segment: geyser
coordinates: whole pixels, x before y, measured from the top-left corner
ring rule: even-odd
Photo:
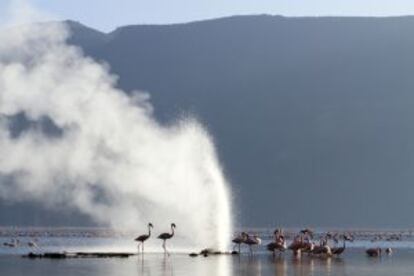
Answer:
[[[98,222],[119,228],[146,229],[146,224],[150,221],[155,225],[154,232],[168,230],[171,222],[177,223],[175,248],[179,246],[198,248],[212,247],[223,249],[227,246],[231,229],[230,204],[228,186],[221,170],[212,141],[205,129],[195,119],[187,118],[167,126],[161,125],[153,118],[151,106],[145,93],[131,91],[130,96],[116,88],[116,77],[110,74],[106,67],[83,55],[79,49],[66,44],[69,29],[59,23],[25,25],[0,30],[0,197],[15,200],[34,200],[54,208],[76,208]],[[10,117],[22,114],[32,123],[17,135],[12,133]],[[52,135],[39,125],[46,120],[59,130],[59,135]]]

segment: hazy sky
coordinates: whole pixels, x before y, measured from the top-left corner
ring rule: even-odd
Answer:
[[[253,14],[264,13],[291,16],[316,15],[355,15],[378,16],[414,14],[414,1],[410,0],[312,0],[196,0],[105,0],[73,0],[69,1],[57,0],[26,0],[32,5],[60,19],[73,19],[100,30],[110,31],[119,26],[130,24],[153,23],[168,23],[183,22],[239,14]],[[1,0],[0,5],[0,20],[4,20],[6,7],[14,0]]]

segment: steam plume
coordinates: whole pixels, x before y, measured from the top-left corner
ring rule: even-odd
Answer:
[[[153,117],[147,94],[135,92],[130,96],[116,88],[116,77],[110,74],[106,67],[83,55],[80,50],[66,43],[69,33],[65,25],[57,23],[23,25],[0,30],[0,128],[0,197],[18,200],[35,200],[51,207],[76,208],[98,222],[117,227],[141,227],[150,221],[160,228],[168,229],[170,221],[178,224],[177,233],[182,239],[183,245],[203,247],[210,246],[222,249],[226,246],[231,227],[229,199],[227,185],[218,162],[213,144],[207,132],[196,120],[189,118],[168,126],[162,126]],[[33,126],[16,136],[11,131],[10,118],[23,113]],[[49,121],[60,131],[55,135],[51,135],[38,126],[44,119]]]

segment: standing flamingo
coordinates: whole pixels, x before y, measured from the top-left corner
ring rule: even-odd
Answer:
[[[4,246],[9,247],[16,247],[20,245],[20,241],[17,239],[12,238],[10,243],[6,242],[3,243]]]
[[[273,234],[274,236],[274,241],[270,243],[267,245],[267,249],[272,252],[273,256],[274,258],[275,256],[275,251],[279,249],[279,253],[285,251],[287,248],[285,238],[281,229],[276,229]]]
[[[162,246],[164,250],[164,253],[167,253],[169,256],[169,253],[166,248],[166,240],[171,239],[174,235],[174,230],[176,227],[175,223],[171,223],[171,233],[163,233],[161,234],[156,238],[164,240]]]
[[[253,253],[252,245],[256,246],[261,244],[261,240],[258,235],[253,235],[253,237],[251,237],[248,235],[247,234],[246,239],[243,243],[247,244],[249,247],[249,249],[251,256]]]
[[[242,233],[233,239],[232,241],[234,244],[233,249],[233,251],[235,247],[238,246],[238,253],[240,254],[241,249],[241,245],[245,240],[246,242],[247,237],[247,233],[243,232]]]
[[[142,253],[144,253],[144,243],[151,235],[151,228],[153,228],[153,227],[152,223],[148,223],[148,234],[144,234],[139,236],[134,240],[138,242],[138,253],[139,251],[140,245],[142,245]]]
[[[343,241],[343,246],[341,247],[335,247],[331,248],[332,254],[338,256],[340,255],[345,251],[346,247],[346,240],[345,235],[342,235]]]
[[[385,251],[387,255],[392,255],[393,252],[392,248],[386,248]]]

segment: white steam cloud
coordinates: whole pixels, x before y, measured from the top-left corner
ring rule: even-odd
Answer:
[[[193,119],[182,120],[167,127],[159,124],[151,115],[151,107],[146,94],[135,92],[133,98],[116,88],[116,77],[108,73],[107,68],[84,56],[79,49],[66,44],[68,29],[61,23],[23,25],[0,30],[0,197],[18,200],[35,200],[49,207],[75,208],[99,222],[118,228],[122,227],[144,229],[147,222],[152,221],[157,231],[168,230],[171,222],[177,223],[177,235],[182,241],[182,246],[226,248],[231,231],[230,204],[226,181],[223,176],[212,141],[203,127]],[[51,137],[35,124],[16,137],[11,133],[10,118],[24,113],[31,122],[39,122],[48,117],[62,132]]]

